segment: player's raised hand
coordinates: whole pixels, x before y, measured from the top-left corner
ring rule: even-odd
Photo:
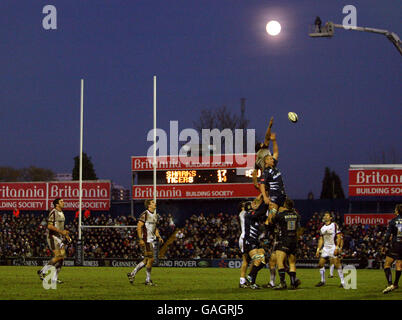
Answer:
[[[274,119],[272,116],[269,122],[269,128],[271,128],[273,124],[273,119]]]
[[[272,140],[276,140],[276,133],[271,133],[270,139]]]

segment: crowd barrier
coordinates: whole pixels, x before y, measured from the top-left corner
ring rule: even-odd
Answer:
[[[217,268],[240,268],[242,261],[241,259],[173,259],[159,259],[159,264],[154,267],[169,267],[192,268],[204,268],[208,267]],[[135,267],[138,262],[133,260],[114,258],[116,259],[111,258],[107,259],[85,259],[83,262],[83,266],[92,267]],[[6,257],[1,259],[0,260],[0,265],[11,266],[44,266],[51,258]],[[372,264],[368,264],[367,260],[357,259],[343,259],[342,261],[343,265],[352,265],[357,268],[364,268],[369,267],[376,268]],[[296,268],[316,268],[318,263],[318,259],[299,259],[296,264]],[[64,266],[74,266],[79,265],[75,259],[68,258],[64,260]]]

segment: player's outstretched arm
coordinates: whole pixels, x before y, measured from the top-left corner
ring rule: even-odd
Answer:
[[[273,117],[271,117],[268,128],[267,129],[264,140],[264,146],[268,147],[270,142],[271,136],[271,130],[273,123]]]
[[[271,134],[271,139],[273,143],[273,159],[274,157],[277,161],[278,160],[279,154],[279,150],[276,138],[276,134],[274,133]]]

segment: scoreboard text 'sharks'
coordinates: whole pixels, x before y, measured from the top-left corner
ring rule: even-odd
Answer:
[[[171,156],[157,157],[157,168],[156,175],[157,193],[156,197],[159,199],[178,199],[245,198],[255,197],[258,193],[253,184],[251,179],[253,168],[249,166],[255,163],[255,154],[237,154],[235,155],[226,155],[212,156],[208,159],[203,159],[200,157],[188,157],[180,158],[176,156]],[[132,157],[133,185],[133,199],[137,200],[153,198],[153,158],[144,156],[136,157]]]

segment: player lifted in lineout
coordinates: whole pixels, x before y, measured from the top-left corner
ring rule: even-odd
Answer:
[[[156,242],[157,238],[160,243],[163,243],[163,239],[161,237],[157,228],[158,216],[156,212],[156,204],[154,200],[145,200],[145,206],[146,210],[141,214],[139,221],[137,225],[137,233],[139,240],[140,245],[142,248],[144,254],[144,258],[135,268],[132,272],[127,274],[129,280],[131,284],[133,284],[137,273],[139,271],[146,266],[146,278],[145,285],[153,286],[155,285],[151,279],[151,273],[152,267],[154,260],[154,256],[156,248]]]
[[[276,133],[271,133],[271,139],[273,143],[273,155],[268,155],[264,157],[265,165],[265,169],[263,174],[260,179],[260,183],[259,185],[260,191],[263,196],[264,203],[265,205],[265,209],[269,209],[269,214],[275,214],[279,207],[283,206],[286,196],[284,185],[281,173],[277,167],[278,160],[279,156],[279,150],[276,138]]]
[[[277,166],[279,155],[279,150],[275,133],[271,133],[270,140],[272,140],[273,148],[273,155],[265,155],[264,160],[264,170],[262,175],[259,180],[259,188],[264,200],[258,211],[264,211],[264,213],[269,213],[269,215],[275,215],[279,207],[283,206],[286,196],[284,185],[281,173],[278,169]],[[270,286],[272,287],[275,280],[276,253],[274,252],[270,257],[269,261],[271,277]],[[272,229],[267,231],[272,231]]]
[[[54,283],[62,283],[62,281],[58,279],[58,275],[60,271],[63,264],[64,259],[66,255],[65,249],[64,238],[67,242],[71,242],[71,238],[69,236],[69,231],[64,229],[65,217],[63,211],[64,205],[64,201],[60,198],[56,198],[53,202],[54,208],[50,212],[48,217],[47,234],[47,242],[54,256],[42,269],[37,272],[41,280],[43,280],[49,270],[54,267],[56,270],[52,277],[51,282]]]
[[[325,285],[325,265],[326,259],[330,259],[330,263],[334,263],[338,273],[341,283],[340,287],[344,287],[344,279],[340,256],[343,246],[343,237],[341,232],[337,224],[332,221],[333,217],[330,212],[325,212],[323,218],[324,224],[320,230],[320,236],[316,253],[316,258],[320,257],[318,265],[320,269],[321,281],[315,286],[318,287]]]
[[[401,274],[402,268],[402,204],[397,204],[394,211],[396,217],[389,222],[386,234],[383,243],[381,251],[385,255],[385,247],[388,242],[392,236],[391,248],[386,255],[386,259],[384,265],[384,270],[388,285],[386,289],[382,290],[384,294],[388,293],[398,288],[398,285]],[[395,260],[396,264],[395,279],[393,284],[392,279],[391,266]]]
[[[252,176],[253,182],[255,187],[259,190],[258,181],[258,172],[259,170],[261,174],[264,172],[265,168],[265,163],[264,159],[267,155],[271,155],[270,151],[269,150],[269,146],[271,134],[271,130],[273,123],[273,117],[271,117],[265,136],[264,141],[263,143],[257,143],[255,147],[256,156],[255,167],[253,171]]]

